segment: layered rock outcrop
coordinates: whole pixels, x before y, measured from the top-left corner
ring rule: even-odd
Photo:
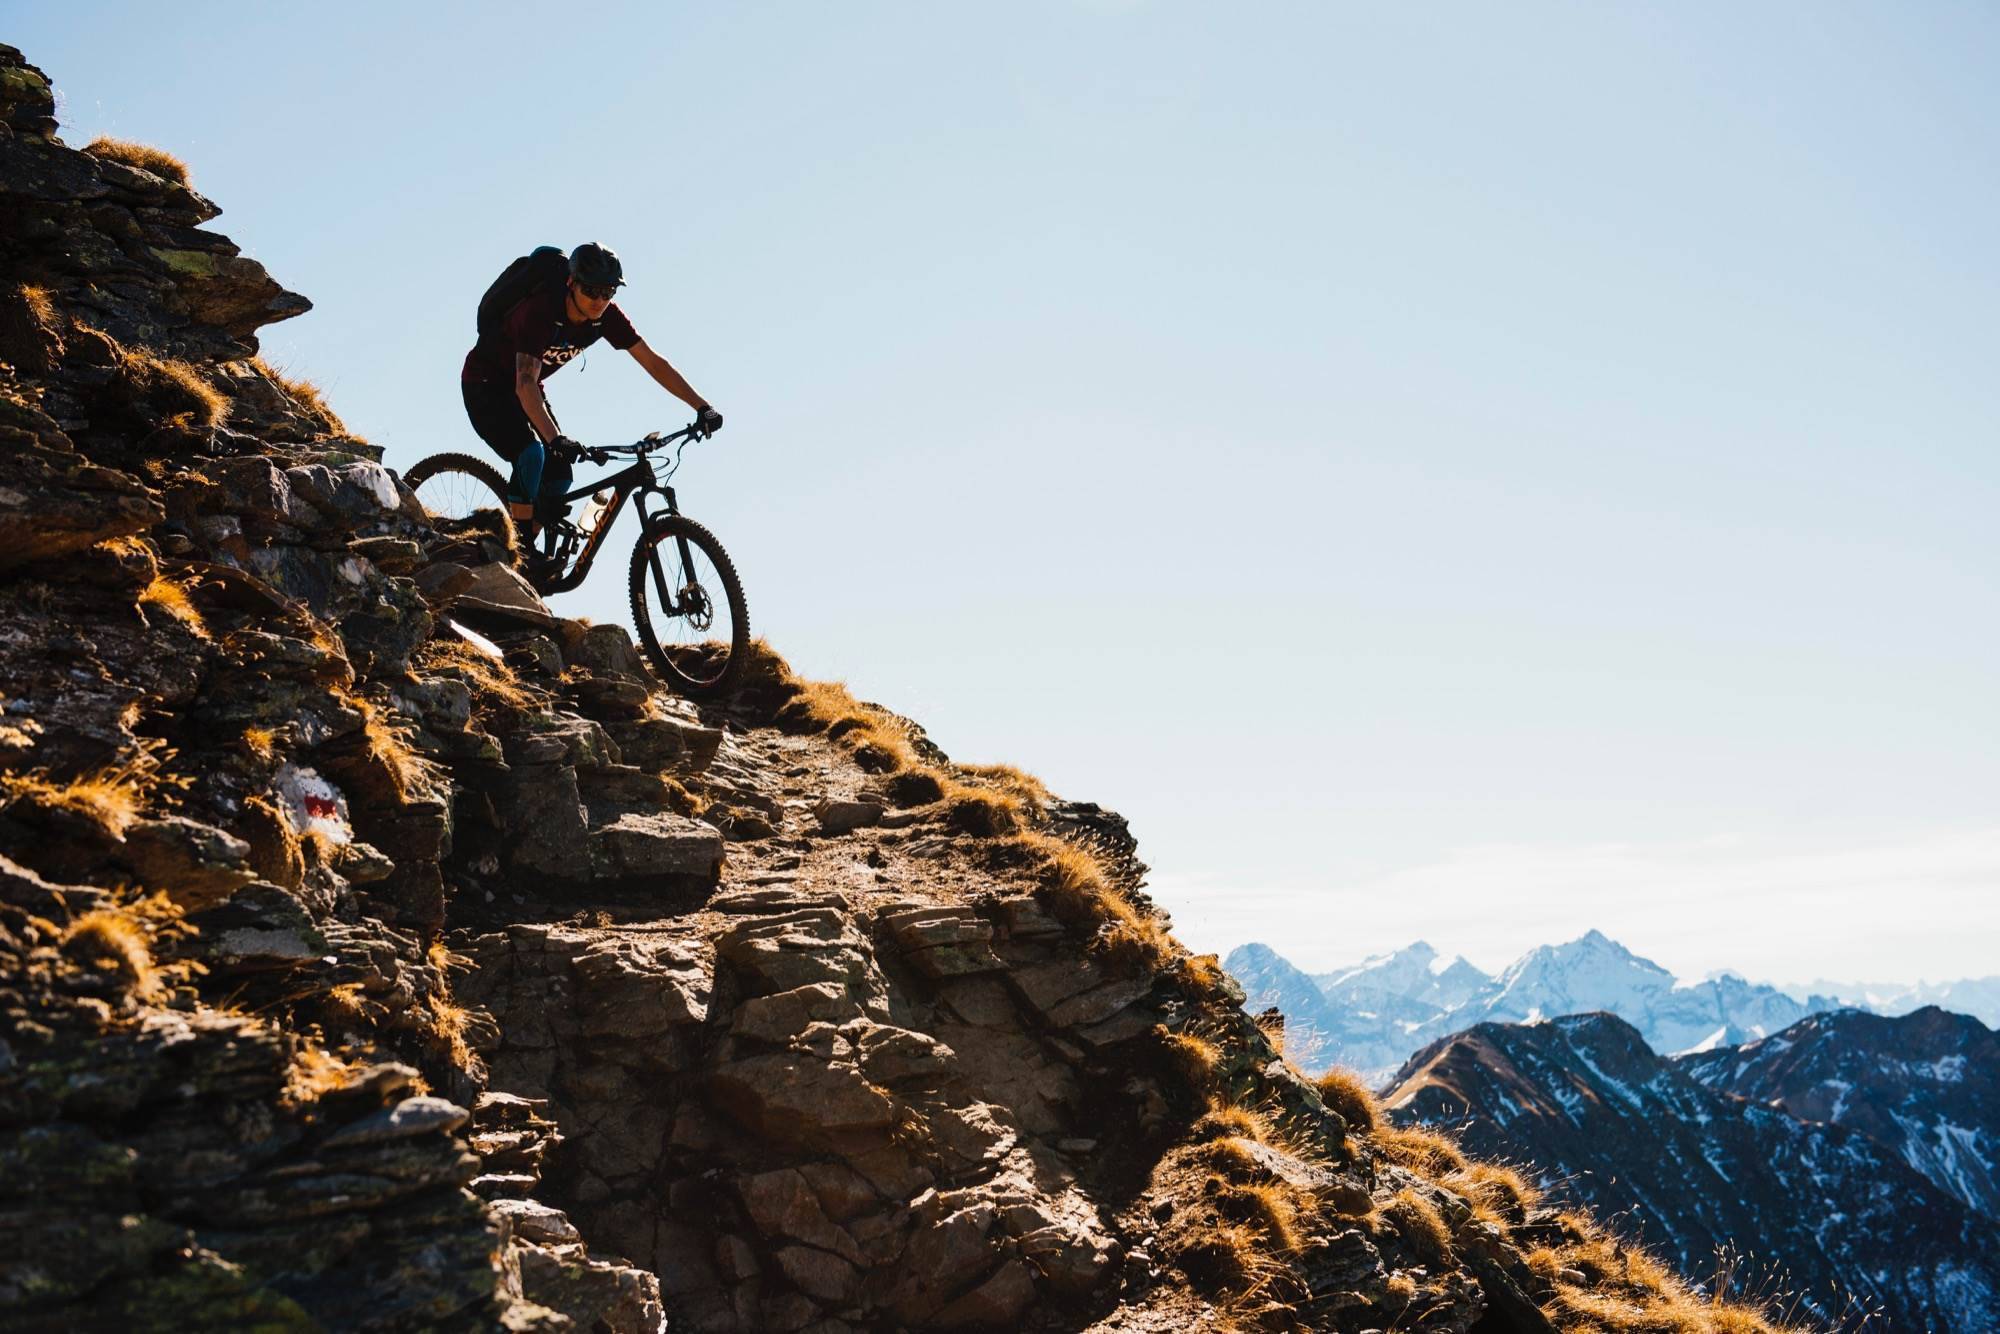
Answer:
[[[62,145],[45,76],[0,47],[0,986],[0,1322],[12,1328],[807,1330],[1265,1327],[1545,1330],[1558,1276],[1526,1250],[1582,1241],[1577,1221],[1390,1151],[1364,1108],[1342,1111],[1293,1070],[1222,971],[1174,943],[1116,815],[1054,798],[1023,773],[956,765],[904,719],[798,677],[763,649],[736,700],[702,710],[659,689],[620,630],[555,615],[514,575],[504,521],[437,522],[368,443],[254,360],[256,327],[305,308],[203,224],[215,206],[144,164]],[[1607,1301],[1645,1297],[1605,1275]]]

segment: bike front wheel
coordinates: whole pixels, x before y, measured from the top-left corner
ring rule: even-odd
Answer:
[[[715,698],[732,691],[748,660],[749,630],[746,601],[733,564],[717,539],[701,525],[679,515],[670,515],[653,522],[634,545],[630,575],[632,623],[654,668],[681,693],[698,698]]]
[[[481,459],[459,453],[445,453],[428,457],[411,467],[404,475],[404,481],[415,493],[433,519],[453,521],[469,518],[478,510],[497,510],[504,518],[509,512],[507,496],[508,482],[495,468]]]

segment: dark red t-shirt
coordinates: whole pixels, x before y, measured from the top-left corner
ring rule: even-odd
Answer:
[[[615,303],[608,306],[598,321],[572,324],[565,317],[567,287],[559,283],[524,297],[492,331],[482,334],[464,361],[462,381],[478,383],[512,383],[516,354],[537,355],[541,362],[540,378],[545,379],[602,337],[615,349],[629,349],[640,340],[635,328]]]

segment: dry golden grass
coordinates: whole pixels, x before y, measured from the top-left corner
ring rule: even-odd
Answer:
[[[437,766],[415,749],[411,741],[412,725],[383,711],[367,699],[337,688],[332,693],[360,714],[363,720],[363,735],[369,754],[387,770],[399,794],[406,797],[427,795],[434,789],[438,776]]]
[[[138,601],[141,605],[155,607],[183,625],[198,638],[205,640],[210,638],[210,632],[199,610],[193,603],[185,585],[165,575],[155,577],[149,585],[139,594]]]
[[[975,764],[958,766],[961,773],[997,787],[1015,798],[1019,803],[1038,810],[1046,807],[1054,800],[1051,792],[1039,778],[1015,766],[1006,764]]]
[[[127,911],[112,908],[89,911],[71,924],[61,937],[60,953],[76,966],[115,977],[125,993],[144,1000],[158,988],[158,975],[153,964],[149,934],[139,920]]]
[[[0,774],[0,807],[17,801],[62,811],[85,817],[120,840],[145,808],[149,790],[157,780],[157,763],[152,753],[143,753],[125,764],[105,767],[69,781],[53,780],[44,771],[24,774]]]
[[[1428,1264],[1441,1265],[1448,1263],[1452,1255],[1451,1234],[1437,1210],[1430,1202],[1411,1190],[1405,1189],[1382,1206],[1381,1213],[1395,1229]]]
[[[1399,1128],[1385,1123],[1379,1126],[1372,1138],[1387,1158],[1431,1181],[1440,1181],[1452,1174],[1465,1172],[1469,1162],[1455,1143],[1441,1133],[1422,1127]]]
[[[1379,1102],[1365,1081],[1356,1072],[1340,1067],[1332,1067],[1312,1081],[1323,1102],[1340,1116],[1351,1131],[1373,1134],[1382,1123]]]
[[[47,288],[22,283],[11,288],[0,288],[0,360],[30,374],[45,374],[54,369],[65,351],[66,343],[59,326],[59,317]]]
[[[174,181],[184,186],[190,185],[190,173],[185,161],[167,150],[129,140],[100,135],[83,148],[82,152],[102,159],[115,161]]]
[[[281,1101],[286,1107],[297,1108],[311,1103],[328,1093],[347,1086],[356,1078],[360,1065],[331,1053],[310,1038],[300,1040],[293,1052]]]
[[[256,370],[277,385],[291,399],[302,414],[311,419],[323,430],[331,433],[346,434],[346,429],[343,422],[327,403],[322,391],[312,380],[291,377],[261,356],[252,358],[251,364]]]
[[[1042,899],[1057,918],[1068,924],[1095,927],[1090,949],[1115,967],[1161,971],[1173,966],[1179,950],[1159,921],[1143,914],[1112,884],[1095,856],[1088,849],[1041,831],[1024,831],[1016,840],[1039,858]]]
[[[882,773],[895,773],[923,767],[906,728],[883,712],[863,705],[842,682],[812,682],[789,678],[795,694],[779,711],[780,721],[805,730],[823,732],[849,750],[865,768]]]
[[[1254,1178],[1264,1172],[1263,1160],[1256,1154],[1256,1145],[1262,1141],[1240,1136],[1229,1135],[1216,1139],[1202,1146],[1197,1156],[1199,1161],[1235,1179]]]
[[[513,710],[530,710],[540,706],[542,698],[529,690],[511,667],[459,640],[446,638],[435,638],[423,644],[417,655],[418,665],[431,670],[450,669],[459,674],[473,694],[476,706],[500,705]]]
[[[52,299],[47,289],[38,285],[22,284],[17,289],[18,298],[29,316],[37,323],[45,328],[53,329],[57,322],[58,315]]]
[[[1019,832],[1023,827],[1026,819],[1026,808],[1021,798],[1011,792],[971,786],[946,778],[942,783],[946,819],[955,830],[975,837],[988,838]]]
[[[1200,995],[1214,992],[1227,976],[1217,955],[1212,954],[1194,955],[1190,954],[1179,961],[1183,981]]]
[[[363,1026],[367,1018],[367,1012],[362,985],[356,981],[337,985],[329,989],[322,1003],[322,1008],[332,1022],[357,1027]]]
[[[241,736],[247,748],[260,759],[269,760],[274,756],[278,731],[274,727],[246,727]]]
[[[236,832],[249,843],[251,866],[261,878],[289,889],[298,889],[303,882],[305,867],[301,842],[288,817],[274,802],[263,796],[250,796],[245,799]]]
[[[173,358],[159,358],[143,351],[123,350],[121,370],[135,394],[156,408],[171,422],[185,426],[202,427],[219,427],[228,417],[229,400],[214,388],[200,370],[187,361]]]
[[[468,1067],[475,1057],[465,1037],[470,1020],[470,1011],[448,998],[440,996],[431,999],[430,1031],[444,1048],[451,1063],[460,1068]]]
[[[1216,1177],[1217,1186],[1212,1192],[1224,1211],[1261,1232],[1268,1246],[1282,1252],[1296,1252],[1302,1243],[1299,1225],[1301,1214],[1311,1212],[1312,1198],[1280,1183],[1266,1182],[1248,1185],[1225,1183]]]
[[[1280,1266],[1259,1234],[1245,1223],[1216,1223],[1192,1228],[1176,1239],[1172,1247],[1173,1260],[1192,1275],[1229,1289],[1244,1290],[1267,1280]]]
[[[677,778],[661,773],[660,780],[671,808],[678,814],[692,818],[699,818],[708,811],[713,803],[711,798],[693,791]]]
[[[1153,1033],[1169,1063],[1193,1091],[1205,1093],[1214,1086],[1221,1064],[1221,1052],[1215,1043],[1195,1034],[1170,1032],[1162,1026],[1156,1026]]]
[[[1239,1138],[1268,1144],[1274,1136],[1269,1121],[1261,1113],[1233,1104],[1212,1103],[1208,1112],[1196,1122],[1193,1131],[1196,1139]]]
[[[1467,1199],[1478,1219],[1504,1232],[1525,1221],[1526,1212],[1539,1202],[1542,1193],[1515,1170],[1500,1164],[1472,1161],[1463,1171],[1449,1175],[1444,1184]]]
[[[1568,1240],[1555,1247],[1541,1246],[1525,1255],[1527,1266],[1554,1287],[1555,1299],[1544,1308],[1559,1329],[1597,1334],[1781,1334],[1786,1328],[1752,1307],[1727,1299],[1727,1283],[1716,1283],[1713,1296],[1697,1295],[1652,1254],[1608,1235],[1583,1213],[1565,1212],[1557,1220]]]

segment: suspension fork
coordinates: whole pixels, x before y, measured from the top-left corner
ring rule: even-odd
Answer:
[[[659,542],[648,542],[648,561],[662,612],[676,615],[684,614],[690,609],[680,606],[679,590],[670,589],[659,555]],[[693,567],[691,552],[685,533],[676,533],[674,538],[680,560],[680,569],[691,578]],[[672,486],[662,488],[665,496],[667,515],[678,515],[677,497]],[[652,519],[648,516],[647,521],[650,526]]]

